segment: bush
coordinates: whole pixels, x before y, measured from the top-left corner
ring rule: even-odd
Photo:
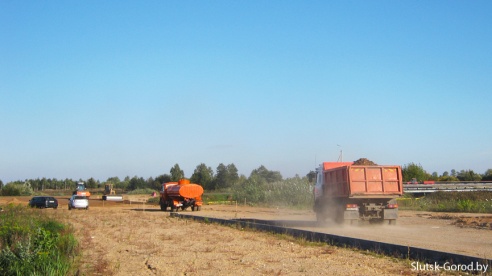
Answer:
[[[239,202],[244,202],[248,204],[252,205],[260,203],[265,203],[265,191],[266,181],[262,178],[254,175],[243,183],[239,185],[234,188],[234,198]]]
[[[234,193],[234,199],[241,203],[245,201],[251,205],[258,204],[272,206],[282,206],[300,208],[311,208],[313,204],[313,196],[312,192],[313,186],[309,183],[307,178],[302,178],[296,177],[280,181],[269,183],[263,179],[255,176],[253,176],[241,185],[237,186],[233,189]]]
[[[66,275],[72,267],[72,260],[77,253],[77,242],[74,237],[72,229],[58,222],[40,215],[39,210],[32,210],[19,205],[8,205],[0,214],[0,275]]]
[[[1,189],[0,191],[0,195],[3,196],[19,196],[21,195],[20,191],[16,186],[12,185],[8,185]]]
[[[29,184],[27,183],[23,183],[25,184],[9,184],[3,187],[0,191],[0,196],[28,196],[33,194],[33,192]]]
[[[302,179],[298,177],[296,177],[273,183],[267,185],[268,189],[266,193],[266,202],[281,206],[309,208],[313,206],[313,187],[306,178]]]

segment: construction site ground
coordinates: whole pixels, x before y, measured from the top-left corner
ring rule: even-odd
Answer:
[[[254,274],[272,275],[443,275],[446,271],[416,270],[414,260],[402,260],[378,255],[374,253],[322,244],[314,244],[298,239],[250,230],[193,221],[170,217],[169,212],[161,212],[159,206],[145,203],[149,196],[125,196],[125,202],[102,201],[98,196],[92,196],[89,210],[67,210],[68,197],[58,197],[59,209],[38,210],[72,225],[80,244],[79,275],[250,275]],[[233,205],[204,205],[200,212],[182,211],[184,213],[210,217],[256,219],[281,221],[287,226],[297,228],[390,243],[394,243],[492,259],[492,214],[468,214],[401,211],[397,226],[365,224],[354,226],[341,226],[328,222],[322,226],[316,225],[314,212],[307,210],[293,210],[282,208],[263,208],[231,204]],[[26,204],[31,197],[0,197],[0,207],[7,204]]]

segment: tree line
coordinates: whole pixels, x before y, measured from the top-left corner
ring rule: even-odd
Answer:
[[[415,179],[417,182],[430,181],[450,182],[455,181],[492,181],[492,169],[488,169],[484,174],[477,173],[472,170],[463,170],[457,171],[453,168],[450,172],[446,171],[440,176],[436,171],[431,174],[424,170],[424,168],[419,164],[414,163],[410,163],[402,166],[402,177],[404,182],[409,182]]]
[[[102,182],[93,178],[76,180],[68,178],[64,179],[48,178],[27,179],[23,181],[15,181],[5,184],[0,180],[0,195],[5,195],[6,191],[14,187],[23,194],[30,190],[34,192],[48,189],[53,190],[74,190],[77,182],[84,182],[88,189],[100,188],[107,184],[112,184],[114,188],[126,191],[131,191],[139,189],[145,189],[160,190],[163,183],[177,181],[183,178],[187,178],[184,172],[180,167],[179,164],[175,164],[168,173],[146,179],[136,176],[133,177],[127,176],[122,180],[118,177],[109,177],[106,181]],[[202,185],[205,190],[213,191],[214,190],[225,190],[244,182],[248,179],[243,175],[238,175],[238,170],[233,163],[226,165],[222,163],[218,165],[215,171],[210,167],[202,163],[195,168],[193,173],[189,178],[192,183],[196,183]],[[279,171],[271,171],[262,165],[251,172],[250,177],[257,175],[269,182],[280,181],[284,179]]]
[[[91,177],[85,180],[81,179],[76,180],[67,178],[65,179],[47,178],[27,179],[23,181],[15,181],[5,184],[0,179],[0,195],[18,195],[25,194],[29,195],[35,192],[47,189],[56,190],[74,190],[77,182],[84,182],[88,189],[100,188],[107,184],[113,184],[114,188],[126,191],[131,191],[139,189],[145,189],[160,190],[163,183],[177,181],[182,178],[186,178],[184,171],[180,168],[179,164],[175,164],[168,173],[146,179],[136,176],[133,177],[127,176],[122,180],[118,177],[109,177],[106,181],[102,182]],[[199,163],[194,170],[192,175],[189,178],[192,183],[196,183],[202,185],[206,191],[229,191],[255,195],[256,189],[266,183],[270,192],[283,185],[271,187],[271,183],[288,182],[284,180],[280,172],[269,170],[263,165],[253,170],[248,177],[238,174],[238,170],[233,163],[227,165],[220,163],[215,170],[203,163]],[[408,182],[415,179],[418,182],[429,180],[434,181],[492,181],[492,169],[488,169],[484,174],[480,174],[476,173],[472,170],[462,170],[460,171],[452,170],[439,175],[435,172],[431,174],[424,170],[420,164],[410,163],[402,166],[402,173],[403,181]],[[306,182],[313,183],[315,176],[315,172],[311,171],[305,176]],[[302,179],[296,175],[296,178]]]

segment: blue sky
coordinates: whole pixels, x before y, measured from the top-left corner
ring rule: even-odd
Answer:
[[[166,173],[177,162],[189,178],[198,164],[204,163],[215,170],[219,164],[235,164],[241,174],[248,176],[252,170],[262,165],[281,172],[284,177],[306,174],[322,161],[336,161],[342,149],[344,162],[364,157],[380,164],[397,164],[420,163],[429,173],[463,169],[483,173],[492,166],[492,16],[492,1],[217,1],[0,1],[0,179],[4,182],[34,178],[95,178],[103,181],[112,176],[154,177]]]

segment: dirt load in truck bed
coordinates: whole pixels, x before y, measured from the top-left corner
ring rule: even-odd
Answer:
[[[361,158],[353,162],[353,165],[364,165],[377,166],[377,164],[372,161],[371,161],[366,158]]]

